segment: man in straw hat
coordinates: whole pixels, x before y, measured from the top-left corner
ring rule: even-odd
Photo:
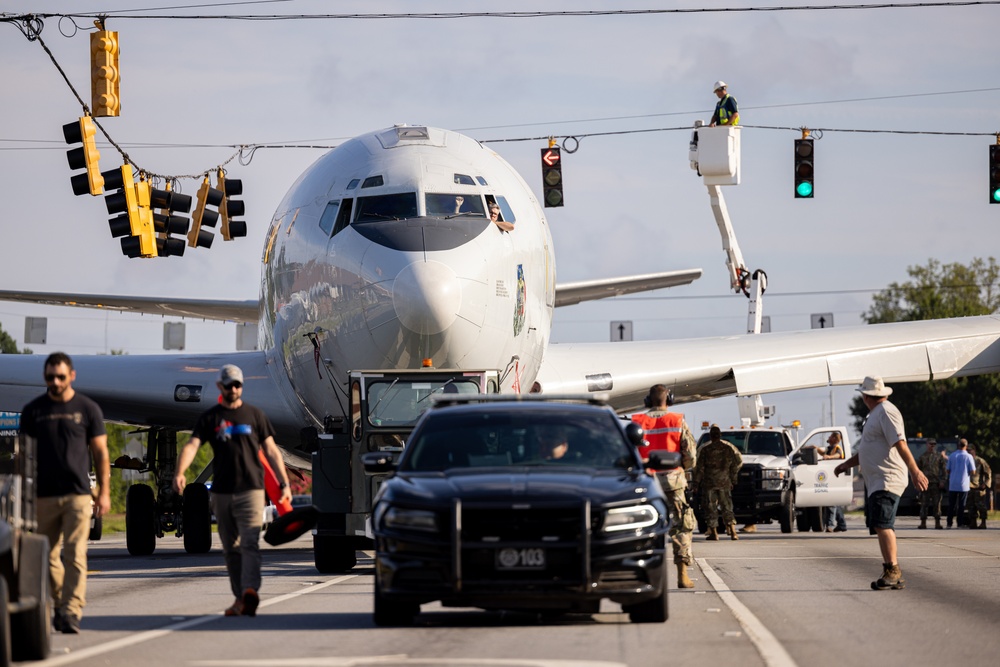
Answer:
[[[835,468],[835,475],[839,476],[859,464],[867,486],[868,497],[866,502],[868,527],[876,532],[883,561],[882,576],[871,584],[874,590],[901,589],[906,586],[897,561],[897,548],[894,524],[900,498],[906,487],[908,470],[918,491],[924,492],[928,486],[928,479],[920,470],[906,443],[903,419],[898,409],[886,399],[892,392],[892,388],[886,387],[881,377],[866,377],[858,389],[869,412],[855,454]]]

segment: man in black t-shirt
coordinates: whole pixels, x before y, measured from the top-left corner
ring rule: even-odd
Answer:
[[[79,633],[82,609],[85,604],[87,564],[87,543],[92,513],[99,517],[110,510],[110,465],[102,410],[96,403],[73,389],[72,384],[76,377],[71,358],[58,351],[47,358],[43,369],[48,392],[22,408],[21,431],[37,440],[37,513],[38,532],[48,537],[50,547],[49,560],[50,581],[55,610],[53,625],[56,630],[69,634]],[[89,476],[91,456],[97,473],[99,492],[96,498],[92,495]]]
[[[274,438],[274,429],[263,411],[242,401],[243,375],[241,369],[228,363],[222,367],[217,385],[221,393],[220,402],[202,415],[195,426],[191,438],[180,452],[173,487],[182,494],[186,483],[185,472],[193,461],[201,444],[205,441],[211,445],[214,453],[213,467],[212,502],[231,586],[236,599],[225,612],[226,616],[255,616],[258,605],[261,579],[261,561],[259,542],[264,504],[264,469],[258,453],[262,449],[281,485],[282,500],[290,501],[291,496],[286,469]]]

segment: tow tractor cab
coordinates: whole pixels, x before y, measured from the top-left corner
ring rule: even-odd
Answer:
[[[800,531],[823,531],[822,507],[850,505],[853,497],[853,475],[834,476],[834,468],[845,459],[822,459],[830,435],[838,432],[846,459],[853,455],[847,428],[842,426],[824,427],[812,430],[799,445],[788,427],[745,426],[722,428],[722,437],[740,450],[743,461],[737,484],[732,493],[734,512],[738,521],[746,523],[768,523],[777,518],[783,533],[790,533],[796,525]],[[697,496],[694,500],[700,530],[705,526]],[[707,431],[699,439],[698,450],[711,441]]]
[[[466,370],[425,368],[418,370],[384,371],[353,371],[349,373],[349,420],[336,420],[327,425],[327,432],[318,436],[318,446],[312,455],[313,473],[313,503],[320,513],[313,533],[315,565],[321,573],[348,571],[356,564],[356,550],[373,548],[370,520],[373,499],[386,474],[365,474],[360,458],[364,453],[382,451],[401,452],[420,415],[432,404],[431,397],[437,394],[496,394],[502,384],[498,370]]]

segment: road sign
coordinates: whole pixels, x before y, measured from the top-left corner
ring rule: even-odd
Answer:
[[[632,328],[632,321],[612,321],[611,323],[610,330],[611,342],[632,341],[633,339]]]
[[[834,319],[832,313],[811,314],[811,328],[816,329],[833,328],[834,324]]]

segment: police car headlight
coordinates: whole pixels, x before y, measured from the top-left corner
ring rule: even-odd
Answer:
[[[613,508],[606,510],[602,531],[608,533],[630,530],[638,530],[655,525],[659,521],[660,515],[653,505],[637,505],[633,506]]]
[[[776,491],[784,489],[788,471],[783,469],[764,469],[762,472],[762,489],[767,490]]]
[[[393,530],[433,532],[438,531],[437,517],[434,512],[427,510],[404,508],[394,506],[387,509],[382,516],[382,524],[385,528]]]

